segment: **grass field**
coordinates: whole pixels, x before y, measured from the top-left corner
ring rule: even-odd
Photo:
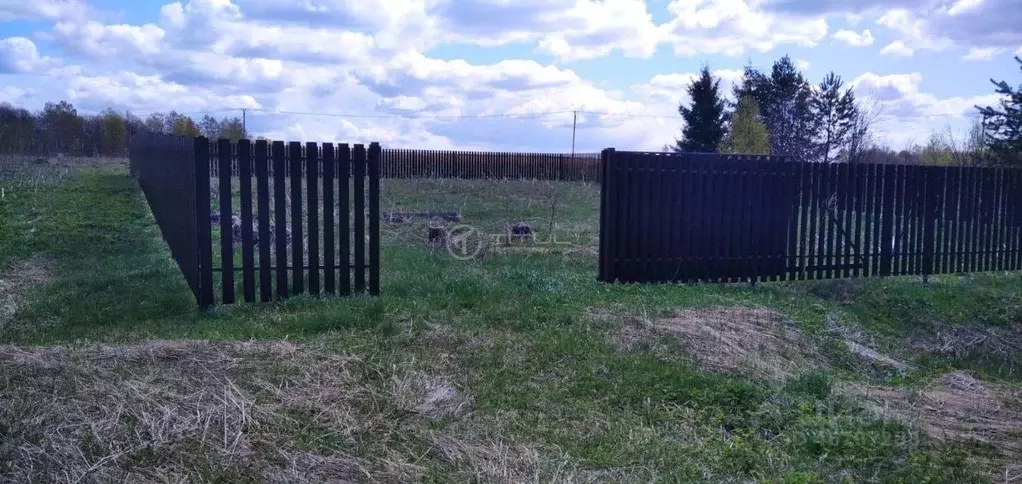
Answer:
[[[235,305],[200,315],[154,224],[140,192],[121,166],[89,166],[63,171],[43,166],[0,181],[0,436],[0,481],[393,482],[1007,482],[1022,474],[1022,374],[1022,280],[1017,273],[933,277],[928,285],[908,278],[744,285],[608,286],[595,282],[598,187],[579,183],[384,180],[382,210],[461,211],[465,222],[495,232],[516,221],[530,221],[541,240],[552,231],[564,245],[490,248],[479,258],[463,262],[424,243],[424,223],[383,225],[382,297],[343,299],[294,298],[279,304]]]

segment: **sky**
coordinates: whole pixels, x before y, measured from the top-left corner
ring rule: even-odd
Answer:
[[[685,87],[703,66],[708,66],[728,93],[747,64],[768,71],[775,60],[788,54],[814,84],[832,70],[865,102],[881,112],[876,129],[881,140],[896,149],[927,142],[932,132],[963,132],[976,118],[975,106],[997,103],[991,78],[1022,85],[1016,54],[1022,57],[1022,0],[189,0],[0,0],[0,101],[35,110],[49,101],[68,100],[84,113],[111,108],[139,115],[173,110],[194,116],[244,116],[250,132],[285,141],[380,142],[384,147],[526,151],[596,151],[610,146],[621,150],[659,150],[679,136],[682,123],[676,107],[687,100]]]

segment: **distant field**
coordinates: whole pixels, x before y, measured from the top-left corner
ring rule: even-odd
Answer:
[[[122,166],[85,166],[32,178],[0,177],[0,351],[0,432],[0,474],[5,482],[161,480],[311,482],[335,481],[520,482],[1003,482],[1019,476],[1022,435],[1022,278],[1016,273],[933,277],[927,286],[914,277],[739,285],[609,286],[596,282],[599,187],[580,183],[425,180],[384,180],[383,211],[460,211],[466,223],[494,233],[522,220],[536,228],[538,242],[489,244],[478,257],[463,262],[425,241],[426,221],[383,225],[382,297],[345,299],[298,297],[279,304],[236,305],[200,315],[152,220],[141,194]],[[543,244],[552,231],[561,244]]]

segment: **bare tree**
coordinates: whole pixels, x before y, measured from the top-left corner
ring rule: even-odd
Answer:
[[[968,138],[959,138],[954,132],[948,124],[940,136],[942,140],[943,149],[947,152],[954,166],[970,166],[976,164],[978,151],[971,146]]]
[[[877,143],[874,127],[883,113],[883,106],[873,94],[860,98],[855,112],[844,148],[845,160],[850,163],[862,163],[869,151],[876,147]]]

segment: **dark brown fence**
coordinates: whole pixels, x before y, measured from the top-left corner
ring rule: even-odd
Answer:
[[[734,282],[951,273],[1022,269],[1020,242],[1022,222],[1022,170],[993,168],[799,163],[780,157],[620,152],[610,149],[602,154],[603,185],[601,203],[600,280],[607,282]]]
[[[238,291],[245,302],[275,300],[302,293],[350,295],[356,293],[379,294],[379,213],[380,145],[360,145],[268,141],[191,139],[149,134],[131,140],[131,172],[139,179],[150,205],[166,213],[156,218],[201,307],[236,303]],[[232,163],[238,170],[238,177],[212,178],[211,168],[230,173]],[[174,245],[182,246],[183,258],[174,253]],[[195,227],[182,234],[175,233],[182,227]]]
[[[200,291],[199,249],[198,245],[200,226],[198,222],[208,216],[208,202],[203,206],[197,206],[197,193],[204,190],[208,199],[207,185],[197,185],[197,169],[208,167],[208,163],[196,163],[196,144],[191,138],[152,134],[148,132],[140,132],[131,138],[129,145],[129,162],[130,172],[144,191],[145,197],[163,237],[194,295],[198,298]],[[208,235],[208,223],[205,228]]]
[[[385,149],[381,151],[380,169],[382,178],[450,178],[473,179],[526,179],[599,182],[600,177],[599,153],[560,154],[542,153],[484,152],[403,149]],[[232,144],[230,153],[232,157],[231,170],[232,176],[237,177],[240,173],[236,146]],[[218,178],[221,168],[215,164],[211,169],[211,175]],[[217,147],[214,147],[214,156],[218,156]],[[303,144],[302,149],[303,157],[306,149]]]

